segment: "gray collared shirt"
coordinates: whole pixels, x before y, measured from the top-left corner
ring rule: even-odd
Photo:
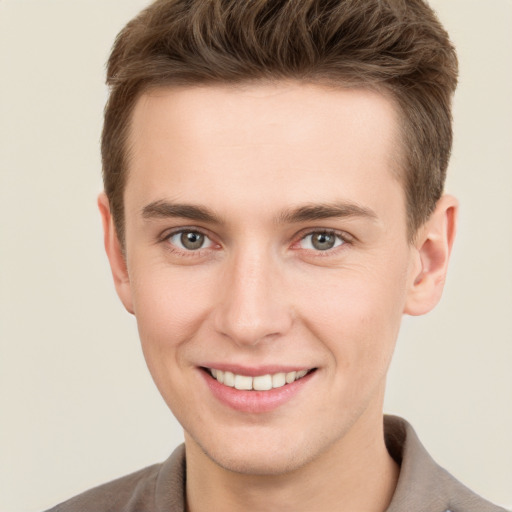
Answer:
[[[391,502],[386,512],[506,512],[506,510],[492,504],[475,494],[435,463],[422,445],[412,427],[403,419],[392,416],[384,416],[386,446],[390,454],[400,466],[399,480]],[[180,445],[164,463],[151,466],[83,493],[53,508],[49,512],[185,512],[185,452],[184,445]]]

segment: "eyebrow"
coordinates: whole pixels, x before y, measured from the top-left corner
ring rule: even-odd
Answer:
[[[359,217],[373,220],[377,220],[377,214],[369,208],[352,203],[339,202],[341,203],[317,204],[306,205],[284,211],[277,220],[282,223],[298,223],[308,221],[320,220],[330,218],[336,218]]]
[[[377,216],[375,212],[368,208],[352,203],[338,202],[340,203],[316,204],[308,204],[288,209],[277,216],[276,221],[283,224],[290,223],[290,224],[331,218],[339,218],[358,217],[376,220]],[[185,218],[193,221],[197,221],[215,224],[223,224],[222,219],[212,211],[206,207],[189,204],[174,203],[164,200],[157,200],[146,205],[142,210],[142,215],[145,219],[170,218]]]
[[[159,200],[148,204],[142,210],[142,215],[145,219],[168,218],[184,218],[195,221],[199,221],[214,224],[221,224],[221,219],[210,210],[204,207],[195,205],[174,203],[163,200]]]

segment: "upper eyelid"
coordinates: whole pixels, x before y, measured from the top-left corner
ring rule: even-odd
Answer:
[[[158,241],[163,241],[167,240],[171,237],[179,233],[188,232],[196,232],[201,234],[213,241],[213,238],[209,231],[199,227],[195,226],[181,226],[174,228],[170,228],[163,231],[158,235]]]
[[[296,235],[295,236],[296,240],[299,241],[311,235],[318,233],[323,233],[332,234],[338,236],[342,240],[349,243],[356,240],[356,237],[345,231],[331,228],[307,228],[303,230]]]

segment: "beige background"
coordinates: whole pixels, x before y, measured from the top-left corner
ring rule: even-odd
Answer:
[[[0,0],[0,508],[2,512],[39,511],[84,489],[162,459],[182,440],[182,433],[153,386],[139,348],[135,324],[116,298],[103,250],[95,197],[100,189],[99,133],[106,90],[103,84],[104,66],[114,35],[146,2],[142,0]],[[476,491],[501,504],[512,506],[512,64],[512,0],[437,0],[432,2],[458,46],[461,64],[461,83],[455,103],[456,137],[448,187],[462,202],[459,236],[444,299],[436,311],[424,318],[406,318],[389,380],[387,411],[407,416],[437,460]]]

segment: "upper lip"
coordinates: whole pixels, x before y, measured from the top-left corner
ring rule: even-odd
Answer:
[[[215,369],[223,371],[228,371],[234,374],[254,377],[263,375],[281,373],[286,373],[294,371],[311,370],[315,367],[302,365],[273,365],[249,366],[225,363],[207,363],[200,366],[209,369]]]

